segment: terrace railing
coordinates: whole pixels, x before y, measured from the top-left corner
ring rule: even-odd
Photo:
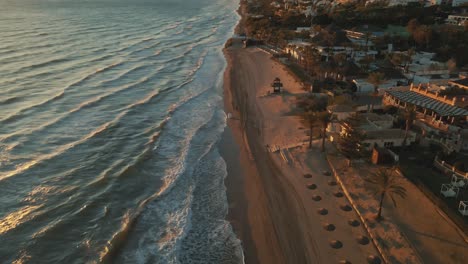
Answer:
[[[453,166],[440,159],[437,155],[434,160],[434,166],[440,170],[441,170],[446,173],[451,173],[463,178],[468,179],[468,172],[464,172],[457,169]]]

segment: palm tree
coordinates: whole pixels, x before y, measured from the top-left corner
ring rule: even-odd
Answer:
[[[365,37],[365,48],[366,56],[369,50],[369,40],[372,35],[372,33],[368,31],[367,31],[364,33]]]
[[[305,112],[310,111],[315,112],[320,111],[324,111],[326,108],[328,104],[328,98],[324,97],[320,97],[313,94],[307,94],[297,99],[296,106],[304,110]]]
[[[381,215],[383,203],[386,193],[390,197],[395,207],[396,205],[395,195],[401,198],[406,198],[406,190],[401,184],[401,183],[391,169],[380,169],[369,177],[364,180],[375,185],[377,188],[375,195],[380,197],[379,208],[378,213],[376,217],[377,221],[381,219]]]
[[[359,122],[360,118],[358,113],[355,113],[347,118],[347,119],[341,122],[342,130],[342,135],[338,139],[338,150],[349,160],[348,166],[351,166],[351,159],[358,159],[362,158],[366,156],[366,152],[364,144],[362,143],[365,139],[365,135],[359,128]]]
[[[309,73],[313,73],[313,69],[319,66],[320,62],[320,55],[316,49],[312,47],[308,46],[309,47],[305,47],[304,53],[305,57],[305,67],[307,72]]]
[[[368,80],[369,84],[370,82],[374,87],[374,92],[377,93],[378,91],[378,87],[385,82],[385,76],[383,73],[377,72],[372,72],[374,73],[370,73],[367,80]]]
[[[413,56],[415,55],[415,51],[412,47],[411,49],[408,49],[406,53],[405,59],[405,63],[404,68],[406,73],[407,73],[409,68],[409,63],[410,65],[413,61]]]
[[[309,148],[312,148],[313,129],[313,128],[318,119],[317,118],[317,112],[311,111],[309,110],[304,112],[301,115],[301,119],[302,123],[308,127],[309,127],[310,132],[309,141]]]
[[[370,65],[374,60],[374,58],[373,57],[369,55],[365,55],[362,59],[359,60],[359,64],[361,65],[361,69],[362,67],[367,73],[370,69]]]
[[[321,124],[322,130],[322,140],[321,151],[324,152],[325,152],[325,146],[326,130],[328,126],[331,121],[332,115],[327,111],[322,111],[317,114],[317,121]]]
[[[327,62],[333,54],[333,51],[332,46],[334,46],[336,39],[336,33],[334,32],[330,32],[326,30],[323,30],[323,37],[326,44],[327,52],[327,60],[326,58]]]
[[[409,129],[410,131],[411,126],[414,121],[416,117],[416,110],[415,106],[411,105],[407,105],[405,108],[404,114],[405,124],[405,133],[404,138],[403,145],[405,145],[407,140]]]

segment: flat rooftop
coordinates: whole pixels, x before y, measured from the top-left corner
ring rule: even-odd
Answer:
[[[391,115],[383,114],[382,115],[374,113],[363,113],[359,115],[361,116],[361,117],[372,122],[385,121],[393,121],[393,117]]]
[[[427,109],[431,110],[441,116],[468,116],[468,110],[442,102],[413,91],[399,91],[389,90],[385,92],[401,101],[408,103]]]
[[[379,130],[371,130],[365,131],[365,133],[368,139],[395,139],[404,138],[405,131],[400,129],[381,129]]]

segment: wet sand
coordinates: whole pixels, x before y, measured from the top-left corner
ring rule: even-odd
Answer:
[[[238,237],[243,241],[246,263],[335,263],[346,258],[354,263],[365,263],[367,256],[377,254],[373,245],[361,246],[356,241],[356,237],[367,234],[361,227],[353,228],[348,225],[347,221],[356,217],[353,212],[343,212],[340,208],[342,200],[332,196],[338,187],[326,184],[329,179],[320,174],[322,170],[329,169],[324,157],[319,151],[309,151],[305,146],[291,152],[293,159],[298,159],[294,165],[285,165],[277,152],[271,153],[267,151],[267,145],[283,147],[304,141],[306,137],[298,118],[284,114],[291,110],[295,95],[302,93],[301,86],[283,66],[271,59],[270,55],[256,48],[242,49],[239,41],[224,51],[228,64],[224,77],[225,111],[231,116],[228,120],[228,129],[223,138],[222,154],[228,164],[228,175],[226,182],[230,210],[229,218]],[[280,77],[288,91],[278,96],[268,94],[270,82],[276,77]],[[306,173],[311,173],[319,187],[313,191],[307,188],[308,181],[302,176]],[[345,245],[339,249],[332,248],[329,242],[334,240],[344,241]],[[332,232],[326,231],[322,226],[327,223],[332,223],[340,228]],[[318,215],[317,210],[324,205],[330,212],[325,216]],[[311,199],[316,194],[320,194],[322,198],[319,204]]]
[[[309,263],[312,258],[308,253],[300,225],[295,221],[303,215],[295,209],[301,204],[296,200],[294,188],[285,179],[267,153],[263,141],[259,138],[261,131],[259,127],[262,122],[256,109],[254,86],[257,84],[253,76],[248,76],[251,68],[259,65],[243,64],[236,56],[236,50],[240,50],[238,42],[236,48],[225,52],[228,62],[224,80],[225,90],[225,104],[226,112],[231,113],[232,118],[227,121],[234,140],[239,148],[238,160],[241,168],[229,168],[236,167],[225,151],[223,156],[228,160],[228,178],[226,182],[230,207],[230,213],[229,218],[233,224],[237,234],[242,239],[247,263]],[[250,87],[251,93],[247,92]]]

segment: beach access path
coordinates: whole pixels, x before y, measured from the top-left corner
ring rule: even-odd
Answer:
[[[338,263],[342,260],[347,260],[353,263],[366,263],[369,256],[378,256],[376,248],[370,243],[363,245],[357,242],[360,238],[368,236],[362,226],[352,226],[348,222],[359,219],[354,211],[348,210],[346,198],[338,195],[341,191],[331,176],[326,176],[322,172],[330,169],[324,155],[315,149],[310,152],[305,145],[296,149],[313,161],[308,165],[294,159],[293,154],[289,164],[285,164],[278,152],[274,153],[267,152],[267,146],[289,146],[293,144],[300,144],[307,138],[297,117],[289,114],[296,94],[302,93],[301,84],[295,80],[281,64],[271,59],[271,55],[257,48],[242,49],[237,42],[231,47],[224,51],[229,65],[225,73],[225,110],[233,116],[227,121],[233,135],[239,145],[242,183],[243,192],[228,191],[234,187],[227,185],[228,193],[242,193],[242,199],[237,199],[235,195],[228,195],[231,210],[243,211],[239,207],[246,207],[243,227],[242,220],[230,215],[235,230],[242,240],[247,236],[249,243],[244,248],[247,263]],[[267,94],[271,89],[270,84],[276,76],[280,78],[285,88],[285,93],[278,95]],[[334,248],[330,244],[335,240],[342,243],[342,247]],[[334,226],[331,231],[326,230],[330,224]],[[305,178],[304,174],[310,174],[309,178]]]

